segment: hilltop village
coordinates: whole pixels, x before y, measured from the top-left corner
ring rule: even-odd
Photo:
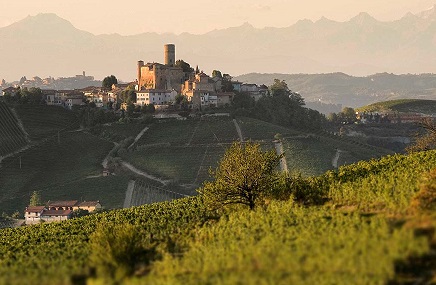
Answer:
[[[121,84],[115,83],[110,86],[101,87],[97,86],[91,86],[77,89],[65,90],[48,89],[54,79],[42,79],[36,77],[31,80],[23,79],[13,86],[7,86],[6,82],[2,82],[0,96],[13,95],[22,89],[41,88],[42,96],[47,105],[62,106],[69,109],[92,102],[97,108],[110,109],[126,109],[129,104],[138,108],[151,105],[157,110],[163,110],[183,101],[190,109],[198,110],[229,105],[236,92],[242,92],[247,93],[256,101],[261,97],[268,94],[268,87],[264,85],[248,84],[232,80],[231,76],[215,70],[211,77],[197,68],[195,69],[182,60],[176,60],[175,44],[165,44],[164,49],[164,63],[145,63],[141,59],[137,64],[137,79],[132,82]],[[71,84],[75,82],[87,82],[91,83],[95,82],[93,76],[86,76],[84,71],[82,75],[78,75],[73,78],[62,80]],[[122,95],[129,92],[129,96]]]

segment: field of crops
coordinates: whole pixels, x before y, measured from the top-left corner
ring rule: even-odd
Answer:
[[[114,206],[122,205],[127,182],[127,178],[98,177],[92,178],[102,174],[101,162],[114,145],[91,135],[80,132],[64,132],[57,136],[34,148],[29,149],[16,156],[3,160],[0,172],[0,209],[8,213],[16,211],[22,212],[29,202],[30,194],[34,191],[40,191],[43,200],[76,199],[92,200],[97,199]]]
[[[194,197],[97,214],[56,224],[45,224],[15,229],[0,229],[0,283],[35,284],[50,282],[56,284],[70,284],[88,279],[91,284],[103,284],[109,282],[105,277],[118,278],[114,273],[104,276],[97,269],[97,277],[92,272],[100,265],[115,269],[123,264],[98,262],[90,246],[98,243],[92,233],[106,228],[120,230],[131,223],[140,235],[134,240],[151,242],[158,254],[142,253],[152,259],[152,263],[135,272],[135,276],[123,280],[122,284],[364,284],[402,284],[406,281],[414,283],[432,284],[436,279],[433,265],[436,261],[431,233],[436,226],[435,212],[417,212],[406,211],[420,189],[418,185],[428,171],[435,168],[436,150],[406,156],[397,155],[346,166],[309,179],[319,181],[316,191],[323,191],[328,198],[323,205],[314,206],[299,204],[292,200],[272,201],[254,210],[235,208],[218,216],[205,210],[200,197]],[[126,243],[106,244],[112,252],[107,255],[111,262],[122,262],[127,254],[135,255],[135,260],[140,260],[137,252],[129,251]],[[119,251],[124,254],[117,258],[112,255]]]
[[[19,126],[18,122],[9,108],[5,103],[0,102],[0,157],[6,155],[15,151],[23,147],[27,144],[26,138],[24,133]]]
[[[31,140],[40,140],[57,134],[57,132],[67,129],[75,129],[79,128],[79,122],[76,116],[73,112],[58,106],[36,105],[17,105],[15,109],[25,128],[29,135]]]

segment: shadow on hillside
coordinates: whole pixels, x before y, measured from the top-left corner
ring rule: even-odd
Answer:
[[[430,250],[429,253],[419,256],[410,256],[407,260],[397,261],[395,264],[395,275],[393,279],[387,282],[388,285],[429,284],[436,284],[436,250],[435,228],[421,228],[415,230],[415,236],[425,236],[429,241]]]

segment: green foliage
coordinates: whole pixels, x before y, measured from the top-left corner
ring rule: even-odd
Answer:
[[[191,73],[195,71],[194,70],[190,65],[190,64],[184,61],[185,60],[178,60],[176,61],[175,66],[178,67],[182,68],[183,72],[187,73]]]
[[[33,192],[30,198],[29,206],[41,206],[42,204],[41,196],[39,191],[33,191]]]
[[[411,204],[411,208],[420,210],[429,211],[434,213],[436,210],[436,169],[434,169],[429,172],[425,173],[420,180],[419,186],[419,190],[412,198]]]
[[[150,282],[154,284],[384,284],[395,275],[394,264],[398,259],[404,259],[413,254],[423,254],[429,250],[426,239],[422,237],[416,238],[411,228],[392,228],[384,217],[365,217],[356,213],[350,214],[313,207],[305,208],[290,202],[273,202],[264,210],[260,209],[256,211],[242,210],[221,218],[219,222],[207,227],[203,227],[189,243],[189,248],[181,258],[165,256],[163,260],[156,262],[150,275],[140,281],[145,283]]]
[[[88,275],[96,265],[104,271],[115,264],[123,264],[132,262],[145,265],[155,257],[151,238],[159,242],[166,252],[173,254],[179,253],[182,248],[184,238],[191,231],[203,224],[208,218],[202,202],[198,197],[193,197],[127,209],[101,213],[57,223],[46,223],[38,225],[13,229],[0,229],[0,284],[40,284],[49,282],[53,284],[71,284],[73,277]],[[122,251],[130,248],[141,251],[140,255]],[[100,254],[111,259],[108,265],[105,260],[97,260]],[[98,250],[91,259],[93,249]],[[124,270],[120,270],[119,275],[123,275]],[[113,271],[109,276],[115,276]]]
[[[400,213],[405,212],[408,208],[410,204],[410,200],[418,190],[417,181],[422,174],[433,169],[436,162],[436,151],[426,151],[412,154],[408,156],[400,155],[387,156],[378,160],[362,161],[352,165],[340,167],[338,171],[332,171],[328,172],[324,175],[325,183],[331,202],[339,206],[352,206],[364,211],[378,211],[382,209],[389,212]]]
[[[221,71],[217,70],[213,70],[212,73],[212,77],[216,77],[221,78],[223,77]]]
[[[102,278],[119,282],[123,279],[134,274],[134,273],[141,266],[148,265],[155,257],[157,253],[154,244],[148,239],[144,238],[145,233],[143,233],[140,227],[129,224],[128,225],[102,223],[90,237],[90,264],[96,268],[97,276]]]
[[[63,222],[0,230],[0,284],[74,284],[80,279],[91,284],[107,284],[119,282],[125,284],[356,284],[386,284],[393,280],[405,281],[396,277],[399,262],[425,257],[428,265],[435,261],[427,237],[418,234],[413,223],[404,224],[404,216],[400,215],[424,188],[427,193],[434,193],[436,151],[427,151],[406,156],[396,155],[344,167],[317,177],[282,176],[276,185],[289,185],[282,193],[273,191],[276,196],[267,204],[252,211],[247,209],[225,213],[219,218],[211,217],[201,196],[96,214]],[[331,201],[322,206],[313,206],[317,191],[321,192],[321,197],[330,197]],[[417,280],[428,280],[425,271],[412,272]],[[408,214],[407,222],[421,219]],[[430,225],[436,225],[435,219],[426,221]],[[92,274],[94,267],[97,271],[97,280]],[[429,201],[427,194],[418,199]],[[291,196],[300,203],[287,199]],[[368,215],[367,210],[377,210]],[[421,173],[427,173],[421,181]]]
[[[104,78],[102,83],[102,87],[109,88],[111,88],[113,84],[117,84],[118,82],[117,78],[113,75],[109,75],[111,76],[108,76]]]
[[[267,196],[271,195],[272,190],[276,183],[278,178],[275,170],[279,162],[281,156],[276,154],[274,150],[266,151],[262,151],[260,145],[249,142],[245,143],[235,142],[231,146],[225,153],[216,170],[210,173],[215,179],[210,182],[205,182],[202,188],[198,190],[208,207],[212,209],[219,209],[228,205],[239,204],[246,205],[252,210]]]

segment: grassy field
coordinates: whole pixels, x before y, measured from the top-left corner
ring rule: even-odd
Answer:
[[[27,144],[26,138],[24,133],[19,126],[17,121],[13,114],[9,108],[5,103],[0,102],[0,157],[6,155],[19,149],[23,147]]]
[[[34,191],[40,191],[43,200],[75,199],[91,200],[97,199],[102,201],[103,205],[114,206],[121,206],[127,184],[127,178],[114,177],[87,178],[100,175],[102,171],[101,162],[114,145],[89,134],[78,132],[60,134],[60,144],[57,137],[33,148],[27,150],[19,155],[5,160],[0,171],[0,210],[7,212],[18,211],[22,212],[29,202],[30,194]]]
[[[389,112],[387,111],[396,112],[402,112],[406,113],[410,112],[415,113],[420,113],[428,115],[434,115],[436,112],[436,100],[430,100],[408,99],[400,99],[398,100],[394,100],[375,103],[367,106],[361,107],[356,109],[356,111],[363,112],[376,112],[374,111],[383,112]]]

